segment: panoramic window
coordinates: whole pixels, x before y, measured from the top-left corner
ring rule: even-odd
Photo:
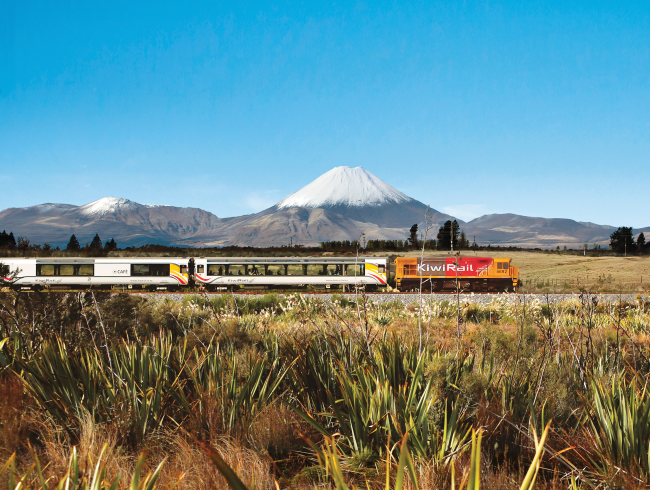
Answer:
[[[170,264],[132,264],[131,269],[131,276],[156,276],[160,277],[169,275],[170,268]]]
[[[320,275],[324,275],[324,271],[323,267],[324,267],[321,263],[321,265],[308,264],[310,265],[307,265],[307,275],[312,276]]]
[[[74,265],[70,265],[64,264],[59,266],[59,273],[56,275],[67,276],[73,276],[75,267]]]
[[[37,276],[51,276],[55,275],[55,265],[47,264],[37,264]]]
[[[283,265],[269,265],[267,269],[267,275],[285,275],[285,266]]]
[[[361,263],[359,264],[351,264],[347,265],[347,275],[358,276],[364,276],[365,274],[365,264]],[[407,274],[406,269],[405,270],[405,274]]]
[[[247,266],[243,265],[230,264],[227,269],[227,275],[235,276],[239,276],[246,275],[246,267]]]
[[[76,266],[78,269],[78,273],[77,271],[76,275],[83,276],[93,276],[94,274],[94,265],[92,264],[84,264],[82,265]]]
[[[303,270],[303,266],[301,265],[288,265],[287,268],[287,275],[292,276],[300,276],[304,275]]]
[[[208,267],[208,275],[217,276],[221,276],[225,274],[227,266],[224,264],[209,264]]]

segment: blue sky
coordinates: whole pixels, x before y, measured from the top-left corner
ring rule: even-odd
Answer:
[[[464,219],[501,212],[640,227],[649,225],[650,151],[650,3],[644,2],[285,2],[26,2],[0,1],[0,209],[52,202],[82,204],[107,196],[125,197],[138,202],[199,207],[223,217],[251,213],[268,207],[337,165],[361,166],[416,199]]]

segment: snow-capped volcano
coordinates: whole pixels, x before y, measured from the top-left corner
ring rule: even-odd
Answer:
[[[275,206],[279,209],[297,207],[316,208],[342,206],[352,206],[356,207],[369,206],[380,206],[386,204],[409,202],[414,200],[361,167],[352,168],[345,166],[340,166],[328,171],[309,184],[287,197]]]

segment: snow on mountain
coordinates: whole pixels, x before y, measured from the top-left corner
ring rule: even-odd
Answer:
[[[126,199],[111,197],[106,197],[82,206],[80,206],[79,211],[81,214],[91,216],[99,216],[123,210],[136,208],[142,205]]]
[[[106,197],[79,207],[79,212],[84,215],[97,217],[120,211],[133,210],[140,208],[152,208],[165,207],[165,205],[141,204],[124,198]]]
[[[360,207],[365,206],[375,206],[412,201],[409,197],[361,167],[352,168],[345,166],[332,169],[301,189],[279,202],[276,206],[279,209],[294,207],[304,207],[308,208],[344,206]]]

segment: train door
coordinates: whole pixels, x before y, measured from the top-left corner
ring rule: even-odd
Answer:
[[[193,264],[194,270],[193,274],[196,284],[206,284],[210,282],[207,273],[208,272],[207,259],[205,258],[193,258]]]

